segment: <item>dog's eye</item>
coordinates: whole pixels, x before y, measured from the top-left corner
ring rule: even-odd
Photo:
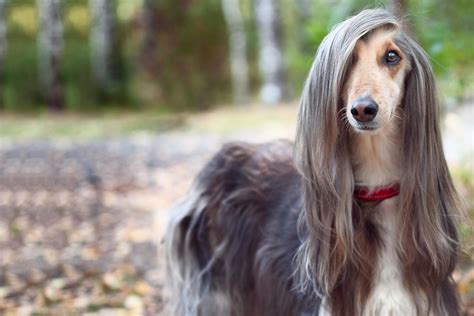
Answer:
[[[387,65],[392,66],[393,66],[399,63],[401,59],[401,58],[396,51],[392,50],[389,50],[384,57],[384,60]]]

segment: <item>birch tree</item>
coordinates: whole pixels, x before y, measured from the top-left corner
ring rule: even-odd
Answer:
[[[234,104],[244,104],[248,102],[248,68],[246,52],[246,37],[238,0],[222,0],[222,6],[228,30],[229,38],[229,57],[231,68],[232,84]]]
[[[114,41],[115,31],[115,20],[114,9],[112,0],[90,0],[91,24],[90,40],[91,46],[91,56],[92,74],[95,81],[102,89],[107,87],[113,79],[113,62],[115,45]]]
[[[277,5],[275,0],[255,0],[255,8],[257,31],[259,46],[259,66],[262,82],[260,96],[263,102],[267,104],[273,104],[282,100],[285,92],[284,81],[284,65],[283,56],[279,39],[279,22]]]
[[[3,87],[5,78],[5,57],[7,45],[6,34],[6,18],[7,4],[7,0],[0,0],[0,107],[3,107],[4,103],[3,93],[4,89]]]
[[[300,19],[299,24],[304,25],[303,22],[306,22],[312,16],[313,10],[313,1],[309,0],[296,0],[295,4],[298,17]]]
[[[40,27],[39,28],[39,50],[40,78],[41,84],[44,88],[47,106],[50,111],[57,111],[63,109],[62,88],[60,78],[60,63],[63,44],[63,26],[61,17],[62,5],[62,0],[37,0]]]
[[[406,5],[405,0],[391,0],[391,9],[394,15],[399,18],[404,18],[406,14]]]
[[[309,39],[307,32],[307,26],[311,19],[314,15],[314,4],[312,0],[296,0],[294,4],[295,8],[296,18],[295,29],[291,31],[293,31],[295,35],[295,43],[299,53],[306,53],[313,52],[314,48],[313,43]]]

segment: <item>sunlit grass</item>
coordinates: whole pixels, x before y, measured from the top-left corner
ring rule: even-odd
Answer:
[[[89,139],[128,135],[136,133],[145,132],[149,133],[166,130],[179,127],[183,124],[183,118],[180,116],[172,116],[155,113],[131,113],[127,114],[104,114],[99,116],[79,115],[67,114],[59,116],[53,115],[43,115],[35,117],[29,117],[12,115],[2,116],[0,119],[0,138],[17,139],[35,139],[39,138],[58,139]]]
[[[225,107],[212,111],[190,116],[186,123],[189,130],[222,134],[231,133],[239,130],[270,127],[273,126],[292,126],[296,124],[297,107],[296,103],[278,105],[270,108],[263,106],[253,105],[246,107],[242,106],[238,107]]]
[[[98,115],[84,114],[68,114],[58,115],[44,114],[33,116],[27,116],[8,114],[0,115],[0,138],[16,140],[21,139],[35,139],[40,138],[82,140],[130,135],[141,133],[154,133],[173,130],[180,130],[224,134],[244,129],[261,128],[272,126],[291,126],[295,124],[297,107],[295,103],[275,106],[271,109],[256,105],[236,107],[229,106],[218,109],[200,113],[186,114],[174,114],[155,112],[151,111],[118,113],[114,112],[104,113]]]

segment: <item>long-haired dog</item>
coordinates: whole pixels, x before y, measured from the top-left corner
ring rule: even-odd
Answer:
[[[285,141],[256,145],[236,143],[226,145],[200,173],[187,197],[177,207],[173,216],[167,242],[169,274],[174,288],[177,315],[242,315],[246,316],[303,315],[389,315],[396,316],[419,315],[461,315],[460,305],[451,275],[457,261],[458,245],[455,220],[460,212],[458,200],[444,157],[440,135],[438,105],[433,72],[425,52],[401,27],[398,21],[384,9],[364,10],[336,26],[321,43],[306,82],[301,100],[295,146]]]

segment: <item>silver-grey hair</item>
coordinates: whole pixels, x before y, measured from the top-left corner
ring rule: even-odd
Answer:
[[[307,79],[301,99],[295,148],[296,163],[303,180],[305,213],[301,224],[310,232],[297,253],[299,284],[301,291],[310,288],[318,295],[329,296],[342,284],[347,272],[372,266],[367,256],[366,244],[357,240],[355,209],[353,202],[354,180],[349,157],[348,135],[338,114],[343,107],[341,92],[347,76],[351,69],[353,51],[357,41],[370,32],[382,28],[397,30],[396,43],[408,57],[411,67],[405,82],[405,91],[401,105],[402,119],[402,167],[403,173],[400,186],[399,225],[401,231],[398,253],[402,263],[404,278],[410,290],[414,292],[421,289],[430,300],[433,310],[438,311],[444,303],[440,292],[431,292],[438,284],[449,278],[455,265],[458,248],[455,221],[460,209],[456,193],[444,157],[439,127],[439,108],[434,76],[428,57],[421,47],[403,31],[397,19],[385,10],[376,9],[364,11],[335,26],[318,48],[317,54]]]

